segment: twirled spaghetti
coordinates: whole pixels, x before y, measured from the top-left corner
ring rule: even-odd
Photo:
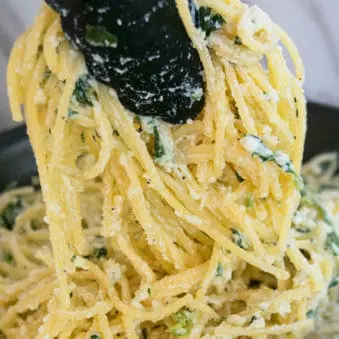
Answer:
[[[3,214],[10,207],[11,220],[6,220],[1,235],[1,250],[8,262],[1,262],[0,329],[9,338],[162,338],[180,336],[195,338],[279,337],[300,338],[314,327],[313,311],[326,293],[334,274],[333,245],[328,243],[328,236],[333,233],[333,221],[325,218],[322,208],[304,187],[300,174],[306,123],[304,94],[301,86],[304,78],[302,62],[290,38],[257,7],[250,7],[237,0],[200,0],[198,4],[209,8],[223,17],[225,24],[206,39],[203,32],[194,26],[186,0],[176,0],[179,14],[203,64],[206,82],[206,106],[199,117],[182,125],[171,125],[156,119],[138,117],[123,107],[114,91],[89,77],[81,53],[73,48],[65,38],[57,14],[44,5],[32,27],[18,39],[12,52],[8,70],[9,97],[14,120],[22,121],[21,104],[38,166],[44,203],[39,194],[28,189],[7,192],[1,197],[0,208]],[[300,216],[305,210],[313,215],[314,225],[306,230]],[[295,75],[288,69],[280,42],[286,47],[294,63]]]

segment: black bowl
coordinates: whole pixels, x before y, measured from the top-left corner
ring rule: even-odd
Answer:
[[[20,126],[4,133],[0,135],[0,193],[10,182],[16,182],[20,185],[29,184],[32,176],[37,175],[37,171],[34,158],[33,153],[26,134],[26,130],[24,126]],[[324,106],[316,104],[308,104],[308,129],[304,159],[306,161],[317,154],[328,151],[339,151],[339,109]]]
[[[329,151],[335,151],[339,152],[339,109],[321,105],[310,103],[308,106],[308,129],[304,157],[304,161],[307,161],[317,154]]]
[[[20,126],[0,134],[0,193],[9,184],[13,182],[17,182],[19,186],[27,185],[31,182],[31,178],[37,174],[37,170],[35,161],[31,146],[28,139],[25,126]]]

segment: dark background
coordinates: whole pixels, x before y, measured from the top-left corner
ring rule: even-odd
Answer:
[[[26,133],[25,126],[20,126],[4,133],[0,135],[0,192],[11,182],[16,181],[21,185],[30,183],[31,177],[37,174],[34,158]],[[304,159],[306,161],[312,157],[320,153],[330,151],[339,151],[339,109],[329,107],[311,103],[308,106],[308,129],[307,136]]]

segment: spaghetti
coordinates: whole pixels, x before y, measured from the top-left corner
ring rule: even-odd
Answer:
[[[337,241],[331,208],[327,214],[304,187],[300,174],[306,123],[304,94],[301,85],[304,78],[302,62],[290,38],[257,7],[250,7],[237,0],[202,0],[197,3],[222,16],[225,23],[208,37],[194,25],[186,0],[176,0],[179,14],[203,64],[206,82],[206,105],[198,118],[181,125],[171,125],[158,119],[139,117],[123,107],[114,91],[89,76],[82,55],[69,44],[62,31],[58,15],[44,4],[34,25],[16,41],[8,67],[8,89],[14,121],[22,121],[21,105],[24,105],[27,128],[38,165],[42,194],[29,188],[6,192],[0,198],[3,226],[1,230],[0,247],[3,259],[0,263],[0,328],[7,338],[169,338],[177,336],[192,338],[282,337],[299,338],[313,329],[315,308],[326,294],[333,277]],[[286,47],[294,63],[295,75],[288,69],[280,42]],[[312,218],[312,226],[303,225]]]

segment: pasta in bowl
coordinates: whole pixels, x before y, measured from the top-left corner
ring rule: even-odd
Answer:
[[[190,338],[287,337],[300,338],[314,329],[317,312],[329,289],[335,286],[335,257],[339,252],[336,225],[336,195],[322,184],[335,184],[336,156],[326,155],[305,168],[305,181],[300,174],[306,127],[306,105],[302,87],[303,67],[296,48],[289,37],[257,7],[250,7],[236,0],[222,1],[156,1],[154,13],[125,25],[124,3],[112,9],[106,0],[99,2],[100,8],[90,1],[79,8],[76,0],[71,7],[65,1],[48,1],[49,7],[44,4],[33,26],[19,38],[12,52],[8,70],[8,87],[14,120],[22,120],[22,103],[29,136],[37,160],[42,192],[29,188],[7,191],[1,198],[1,250],[4,259],[0,266],[2,276],[1,291],[0,328],[7,337],[50,338],[161,338],[183,336]],[[170,20],[183,26],[177,37],[172,24],[166,22],[171,43],[182,47],[184,53],[169,63],[161,43],[148,55],[151,44],[137,46],[137,37],[132,41],[123,38],[138,25],[144,30],[164,13],[171,13]],[[284,45],[294,61],[295,73],[288,69],[280,42]],[[108,15],[118,12],[118,16],[112,32]],[[201,68],[204,76],[197,76],[192,70]],[[148,83],[142,72],[150,69]],[[126,50],[134,57],[119,57]],[[111,72],[106,80],[104,71],[107,67]],[[178,84],[174,89],[164,79]],[[140,49],[147,59],[139,55]]]

